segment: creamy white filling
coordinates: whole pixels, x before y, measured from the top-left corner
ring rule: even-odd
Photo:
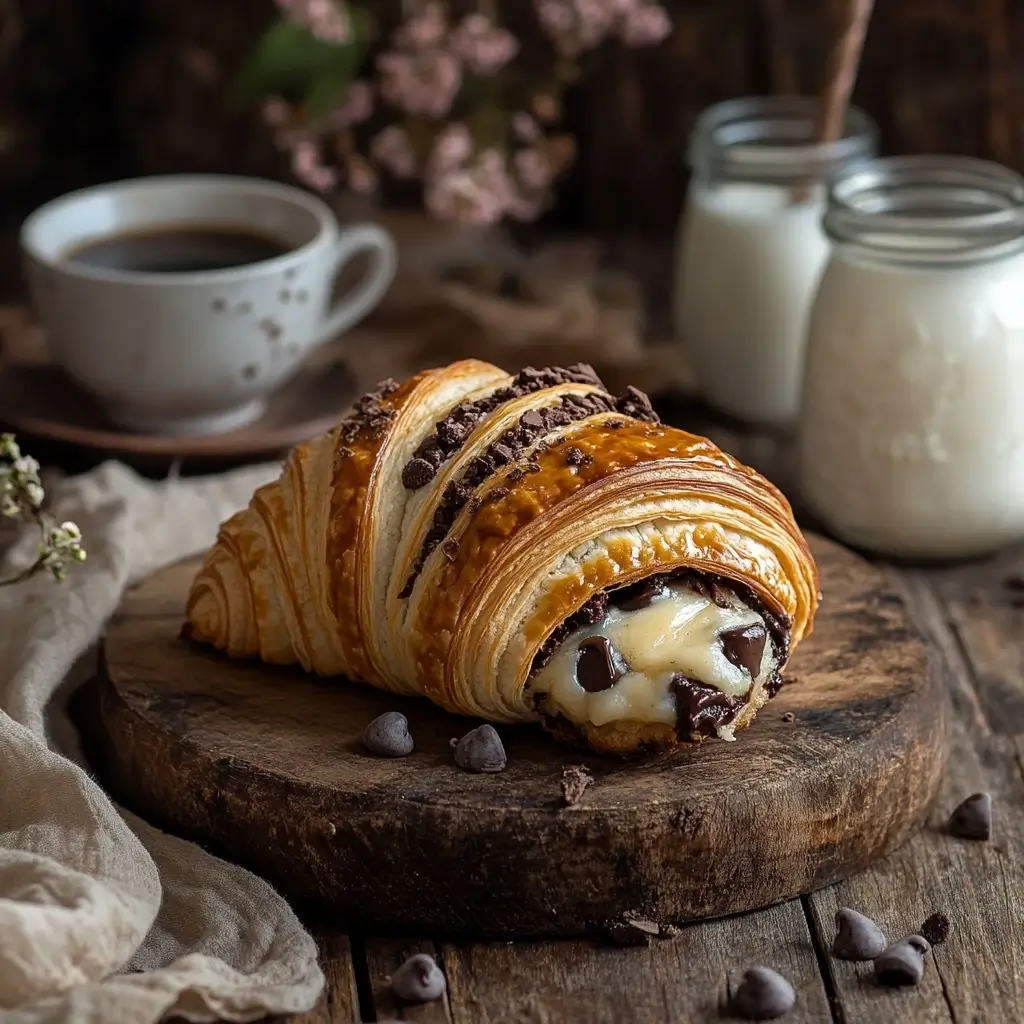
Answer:
[[[676,725],[677,708],[671,682],[677,673],[718,690],[729,697],[746,698],[754,684],[767,682],[775,666],[774,646],[761,616],[730,593],[724,607],[685,583],[672,583],[646,607],[630,611],[611,605],[602,620],[572,632],[531,680],[531,690],[545,694],[544,710],[550,714],[560,713],[573,723],[600,726],[617,720]],[[580,684],[577,669],[581,643],[589,637],[605,637],[624,660],[629,670],[608,688],[591,693]],[[765,643],[756,677],[726,656],[721,637],[724,632],[758,625],[765,629]],[[716,730],[722,738],[732,739],[732,726],[726,723]]]

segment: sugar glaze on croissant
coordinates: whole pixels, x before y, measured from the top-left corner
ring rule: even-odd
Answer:
[[[819,595],[816,567],[785,499],[768,481],[703,438],[660,424],[642,392],[612,397],[589,366],[523,371],[514,377],[485,362],[467,360],[416,375],[399,385],[390,380],[359,400],[337,428],[291,452],[278,480],[257,490],[247,508],[225,521],[191,588],[187,608],[190,637],[234,656],[300,666],[325,676],[343,676],[399,693],[423,695],[448,710],[499,722],[541,720],[556,734],[602,751],[625,754],[698,742],[706,734],[731,738],[777,690],[788,653],[810,632]]]

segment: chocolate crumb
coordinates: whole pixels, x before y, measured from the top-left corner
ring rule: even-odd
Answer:
[[[593,777],[585,766],[570,766],[563,770],[561,781],[562,794],[566,806],[572,807],[579,803],[586,790],[594,781]]]
[[[432,480],[436,473],[435,468],[426,460],[419,458],[415,458],[405,465],[402,472],[403,485],[408,489],[417,489],[424,486]]]
[[[635,387],[628,386],[625,395],[617,400],[616,405],[617,411],[632,418],[657,424],[660,420],[647,395]]]
[[[626,420],[608,420],[603,423],[604,429],[615,430],[621,429],[626,426],[627,422]]]
[[[567,465],[574,466],[582,466],[591,463],[594,458],[575,446],[568,448],[565,454],[565,461]]]
[[[541,465],[535,461],[527,462],[526,471],[530,473],[537,473],[541,471]]]
[[[453,539],[447,539],[442,546],[442,551],[446,558],[451,562],[453,562],[457,559],[459,548],[458,542]]]
[[[501,486],[494,488],[484,496],[482,500],[484,504],[490,504],[499,502],[509,495],[508,488]]]
[[[919,934],[927,940],[932,946],[939,945],[946,941],[951,931],[951,923],[949,919],[944,913],[936,912],[928,917],[922,925]]]
[[[525,475],[525,471],[517,466],[509,472],[506,478],[507,482],[513,484],[517,483],[523,479]]]
[[[393,379],[387,379],[355,401],[348,416],[339,426],[339,432],[343,441],[352,442],[365,430],[373,439],[379,437],[388,423],[395,417],[395,410],[382,405],[382,401],[398,389],[398,385]]]
[[[795,716],[793,712],[787,712],[782,715],[782,721],[789,723],[795,721]]]

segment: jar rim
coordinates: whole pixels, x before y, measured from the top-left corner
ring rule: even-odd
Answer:
[[[818,141],[815,135],[821,100],[817,97],[794,94],[738,97],[713,104],[699,115],[692,130],[687,160],[695,172],[742,180],[762,180],[786,182],[808,177],[824,179],[857,158],[868,158],[876,151],[878,130],[872,118],[858,107],[849,106],[841,137],[832,141]]]
[[[1024,249],[1024,176],[996,162],[965,156],[923,155],[879,158],[861,163],[836,176],[831,184],[822,225],[827,236],[836,244],[854,245],[891,262],[913,264],[966,263],[995,258]]]

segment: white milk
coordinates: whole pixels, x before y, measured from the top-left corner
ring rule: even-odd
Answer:
[[[792,188],[765,184],[729,183],[711,187],[694,181],[690,191],[677,245],[675,306],[676,328],[686,357],[708,400],[720,409],[746,421],[786,428],[796,420],[803,369],[807,316],[830,246],[819,224],[824,206],[824,192],[817,187],[804,202],[794,205]]]
[[[1024,255],[959,268],[895,266],[874,262],[845,247],[838,248],[824,275],[811,317],[800,438],[801,485],[804,499],[839,536],[852,543],[892,555],[914,557],[957,557],[985,553],[1024,535]]]

